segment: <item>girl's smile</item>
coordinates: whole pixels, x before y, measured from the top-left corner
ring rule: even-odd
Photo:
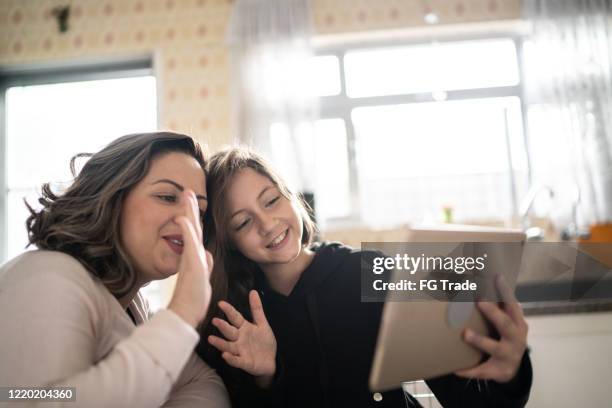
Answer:
[[[289,234],[289,230],[287,229],[286,229],[279,235],[268,245],[267,244],[267,248],[274,250],[276,250],[283,247],[286,242],[288,242],[287,238]]]
[[[268,178],[249,168],[247,168],[237,173],[232,179],[227,191],[226,197],[227,203],[231,216],[229,221],[231,238],[237,248],[248,258],[254,261],[265,269],[265,265],[284,264],[291,262],[301,254],[302,220],[296,208],[279,190]]]

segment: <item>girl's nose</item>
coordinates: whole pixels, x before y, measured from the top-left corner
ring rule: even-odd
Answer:
[[[261,235],[264,236],[268,235],[269,233],[273,232],[273,230],[276,225],[276,218],[271,215],[273,214],[265,213],[265,212],[260,215],[259,220],[259,226],[260,226],[259,230]]]

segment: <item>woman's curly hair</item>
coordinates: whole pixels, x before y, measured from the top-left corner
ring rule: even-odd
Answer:
[[[38,201],[42,206],[42,210],[35,210],[26,202],[30,215],[26,222],[30,244],[34,244],[40,249],[61,251],[74,257],[94,276],[100,280],[115,297],[119,298],[130,292],[136,281],[135,271],[121,240],[120,225],[123,201],[129,192],[147,173],[154,158],[172,152],[181,152],[194,157],[205,171],[206,165],[204,155],[199,144],[189,136],[168,132],[156,132],[128,135],[118,138],[95,154],[78,154],[71,159],[70,166],[74,180],[64,193],[54,194],[48,182],[42,186],[42,194]],[[82,157],[90,157],[77,176],[75,169],[75,160]]]

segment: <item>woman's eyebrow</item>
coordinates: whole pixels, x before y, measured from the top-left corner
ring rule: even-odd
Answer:
[[[167,183],[172,185],[180,191],[184,191],[184,187],[178,183],[172,180],[166,179],[161,179],[151,183],[153,185],[161,183]],[[208,201],[207,197],[202,195],[196,195],[197,200],[203,200]]]
[[[268,190],[276,187],[272,185],[269,185],[262,190],[257,197],[257,200],[259,200],[264,193]],[[231,214],[229,218],[231,219],[232,218],[241,212],[245,210],[244,209],[240,209]]]

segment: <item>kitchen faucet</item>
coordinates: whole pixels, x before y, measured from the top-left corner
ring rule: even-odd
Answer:
[[[550,199],[554,198],[554,192],[551,187],[544,185],[533,185],[528,191],[525,197],[522,201],[519,208],[519,214],[522,228],[525,232],[527,240],[531,241],[535,240],[540,241],[545,238],[545,231],[539,227],[531,227],[531,223],[529,218],[529,214],[534,202],[542,192],[548,192]]]

